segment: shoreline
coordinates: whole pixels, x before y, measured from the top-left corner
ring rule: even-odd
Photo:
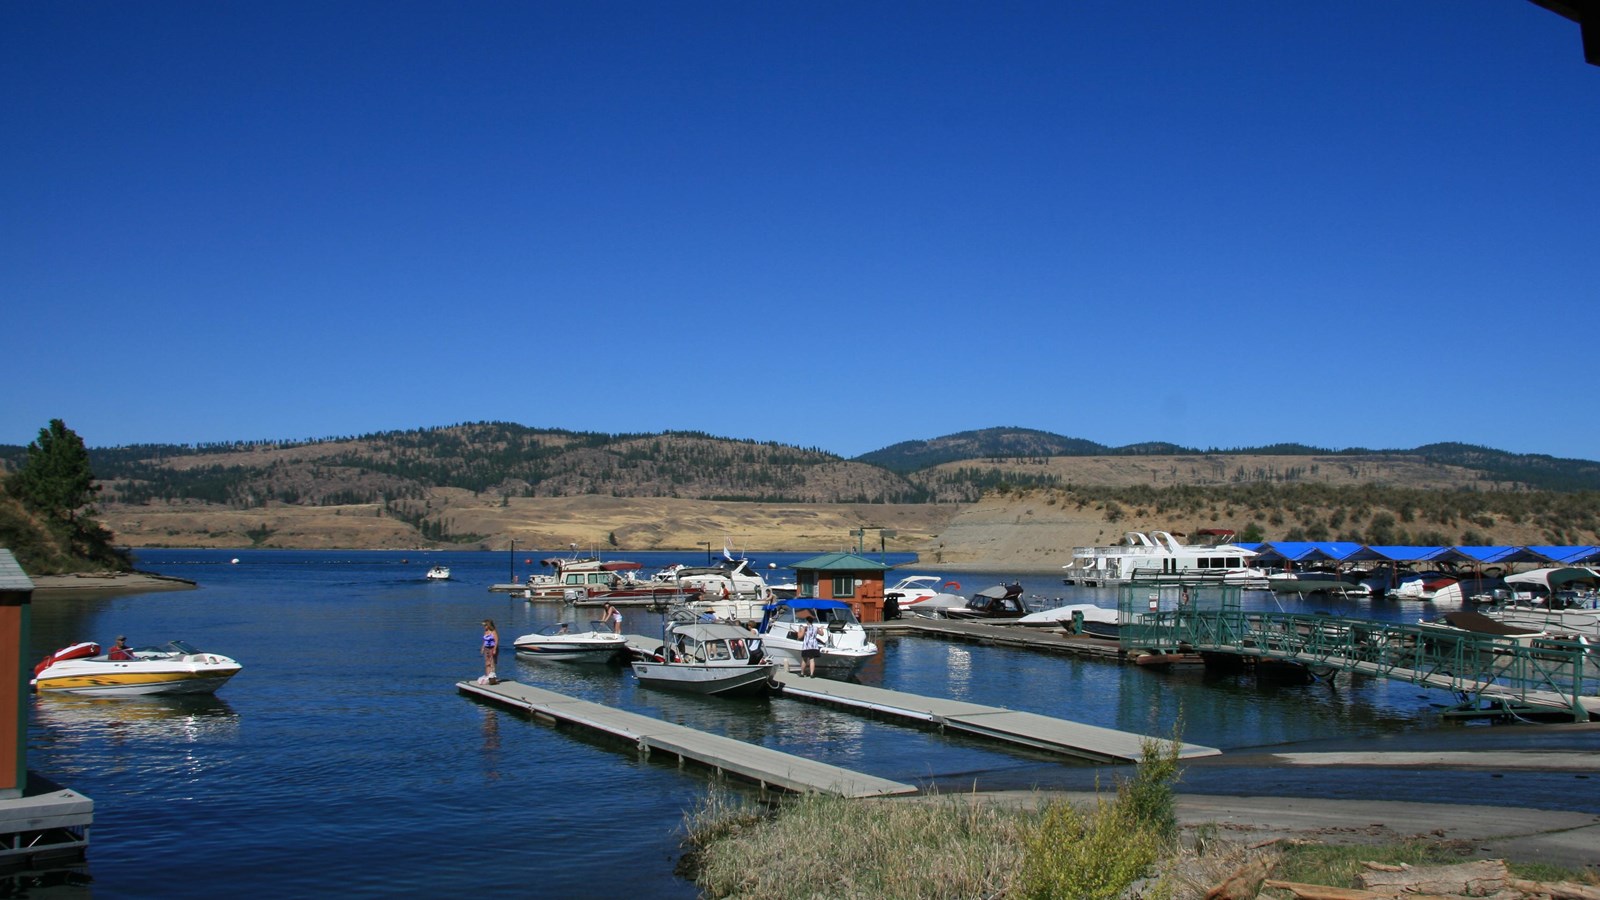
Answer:
[[[76,573],[60,575],[29,575],[29,580],[33,583],[35,595],[76,595],[109,592],[123,593],[192,590],[198,587],[197,583],[191,580],[135,570],[127,572]]]

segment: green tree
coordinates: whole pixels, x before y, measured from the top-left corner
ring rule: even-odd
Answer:
[[[88,452],[81,438],[58,419],[52,419],[48,428],[41,429],[38,440],[28,446],[25,460],[16,475],[8,480],[8,487],[14,496],[34,511],[75,522],[79,510],[89,505],[99,490],[90,466]]]

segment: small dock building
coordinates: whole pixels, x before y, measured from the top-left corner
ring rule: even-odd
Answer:
[[[796,562],[790,566],[796,573],[797,596],[806,598],[839,600],[850,604],[855,615],[862,623],[883,621],[883,608],[886,574],[891,566],[852,553],[830,553]]]

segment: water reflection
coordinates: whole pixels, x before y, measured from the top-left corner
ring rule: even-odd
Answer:
[[[105,698],[43,693],[35,698],[35,717],[48,735],[61,737],[84,732],[94,732],[123,740],[151,740],[169,744],[175,742],[200,742],[235,737],[238,731],[239,716],[225,700],[213,695],[159,696],[128,698]]]

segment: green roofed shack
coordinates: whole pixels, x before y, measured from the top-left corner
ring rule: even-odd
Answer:
[[[863,622],[879,622],[883,620],[883,602],[885,586],[885,573],[892,567],[852,553],[830,553],[796,562],[791,567],[796,573],[797,595],[801,597],[838,600],[850,603],[857,618]]]

